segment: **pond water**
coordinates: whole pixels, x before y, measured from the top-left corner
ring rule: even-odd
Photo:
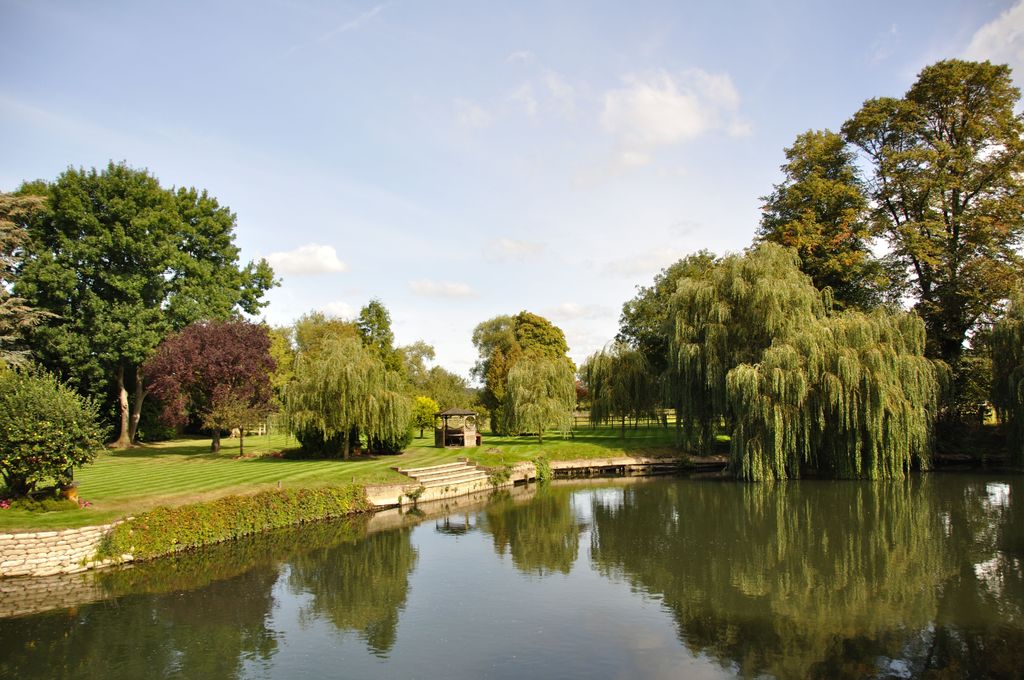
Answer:
[[[5,611],[37,610],[0,619],[0,678],[425,678],[1012,677],[1024,674],[1024,477],[935,474],[898,483],[804,481],[773,486],[669,478],[606,480],[521,489],[489,501],[462,500],[452,505],[302,527],[127,569],[51,579],[16,591],[17,582],[3,582]]]

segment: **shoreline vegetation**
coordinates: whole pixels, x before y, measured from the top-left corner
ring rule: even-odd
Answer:
[[[681,452],[673,446],[673,431],[661,427],[641,426],[621,437],[618,427],[583,428],[564,438],[549,437],[541,445],[532,437],[484,435],[482,447],[467,449],[441,449],[434,447],[432,433],[417,439],[399,455],[366,454],[354,455],[350,460],[290,458],[300,450],[298,440],[283,433],[245,437],[245,454],[240,456],[237,439],[224,439],[220,452],[210,452],[210,438],[182,438],[101,454],[93,464],[76,471],[75,479],[79,498],[89,503],[89,508],[43,512],[11,508],[0,510],[0,532],[74,528],[109,522],[160,508],[212,502],[227,496],[243,496],[276,489],[292,490],[354,484],[365,485],[412,484],[412,480],[391,468],[433,466],[466,457],[484,467],[495,468],[533,460],[542,455],[551,460],[583,460],[631,454],[658,457],[679,457]]]
[[[247,437],[245,455],[228,439],[219,453],[209,452],[209,439],[178,439],[102,455],[95,464],[77,473],[80,496],[90,502],[87,509],[43,512],[31,512],[13,508],[0,511],[0,533],[92,526],[126,518],[101,543],[98,559],[131,554],[135,560],[151,559],[285,527],[376,511],[367,494],[367,486],[414,483],[392,468],[434,465],[465,457],[488,468],[497,469],[539,459],[581,462],[618,456],[688,459],[693,470],[702,462],[727,462],[721,453],[708,457],[688,456],[672,445],[673,429],[650,425],[627,430],[624,438],[617,426],[587,428],[574,432],[571,438],[550,438],[540,445],[534,438],[490,436],[476,449],[435,449],[431,437],[417,438],[402,454],[356,456],[347,461],[332,459],[290,459],[289,452],[299,449],[296,439],[280,434]],[[1006,457],[960,454],[936,454],[933,468],[946,469],[1006,466]]]

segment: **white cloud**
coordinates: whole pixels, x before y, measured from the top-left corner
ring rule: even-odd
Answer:
[[[584,320],[588,320],[608,318],[614,316],[614,312],[610,308],[600,305],[583,305],[571,302],[567,302],[561,304],[556,307],[545,310],[544,316],[556,321]]]
[[[644,78],[634,76],[627,79],[625,87],[605,92],[601,123],[606,132],[614,136],[619,144],[618,156],[623,164],[635,166],[647,162],[652,152],[659,147],[678,144],[715,131],[722,131],[731,136],[743,136],[751,133],[750,125],[739,116],[739,95],[728,74],[714,74],[698,69],[690,69],[675,77],[664,70]]]
[[[535,117],[538,111],[539,106],[533,90],[532,84],[528,82],[522,85],[511,93],[508,97],[509,100],[521,106],[525,114],[531,118]]]
[[[347,303],[340,301],[332,301],[319,307],[319,311],[329,317],[334,317],[344,319],[351,319],[355,317],[356,313],[353,307]]]
[[[304,275],[347,271],[347,265],[339,259],[336,250],[333,246],[310,243],[291,250],[271,253],[265,257],[276,273],[283,274]]]
[[[475,295],[472,289],[468,284],[455,282],[424,280],[409,281],[409,288],[414,294],[423,296],[436,297],[469,297]]]
[[[485,254],[489,259],[504,260],[525,260],[542,254],[545,248],[543,244],[529,241],[502,237],[488,242],[485,247]]]
[[[454,102],[456,117],[459,124],[466,127],[479,128],[487,127],[491,121],[491,117],[486,110],[479,105],[469,100],[458,98]]]
[[[569,119],[573,118],[576,108],[577,89],[558,73],[550,69],[544,68],[537,77],[529,79],[507,95],[507,100],[519,106],[528,117],[535,119],[540,111]]]
[[[879,65],[890,57],[900,45],[900,33],[896,24],[892,24],[888,30],[877,37],[870,48],[868,60],[871,65]]]
[[[995,19],[978,29],[974,34],[964,54],[968,59],[981,60],[987,59],[997,63],[1007,63],[1014,71],[1015,79],[1019,83],[1024,81],[1024,0],[1022,0]]]
[[[546,70],[542,77],[542,81],[547,89],[554,108],[561,114],[565,116],[571,116],[575,109],[576,89],[553,70]]]
[[[509,54],[506,58],[506,63],[521,63],[528,64],[534,62],[535,58],[532,52],[528,51],[516,51]]]

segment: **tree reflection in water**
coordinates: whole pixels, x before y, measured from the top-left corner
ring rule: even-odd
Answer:
[[[555,573],[568,574],[578,556],[580,534],[582,526],[572,505],[572,488],[544,486],[527,502],[512,497],[499,500],[487,506],[482,530],[492,535],[495,552],[500,556],[510,553],[514,566],[521,571],[543,576]]]
[[[0,677],[30,679],[133,677],[138,678],[170,677],[181,678],[239,678],[245,660],[268,661],[278,647],[275,635],[265,624],[273,601],[271,592],[278,575],[277,569],[266,565],[233,577],[211,583],[189,593],[187,599],[147,594],[126,597],[120,600],[7,622],[0,630]]]
[[[995,659],[972,648],[971,635],[1007,652],[1022,643],[1019,621],[1000,632],[991,623],[976,630],[964,625],[964,597],[981,598],[970,607],[984,607],[986,588],[978,588],[974,566],[980,558],[994,556],[1000,587],[1020,588],[1020,522],[1007,532],[1005,512],[944,495],[942,481],[925,478],[896,483],[820,482],[745,485],[681,482],[667,489],[642,485],[625,490],[622,502],[608,503],[595,495],[591,552],[595,569],[662,597],[678,624],[681,641],[693,652],[707,654],[747,678],[765,673],[781,677],[930,674],[930,669],[950,665],[968,672],[1020,667],[1020,652],[1013,650],[1011,659]],[[963,551],[949,544],[947,536],[991,536],[986,545],[962,564]],[[1002,535],[1014,536],[1013,551],[1001,539]],[[951,607],[960,626],[944,614]],[[1015,609],[1021,601],[1020,591],[1011,600]]]
[[[354,631],[375,655],[385,657],[395,644],[397,625],[409,592],[408,577],[417,562],[417,552],[410,540],[412,529],[407,527],[368,535],[357,541],[345,542],[298,556],[291,563],[289,585],[296,594],[307,593],[312,597],[300,614],[300,619],[326,618],[340,631]]]

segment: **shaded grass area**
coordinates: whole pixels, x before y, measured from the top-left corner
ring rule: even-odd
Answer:
[[[435,449],[432,434],[417,439],[400,455],[355,456],[350,460],[293,460],[272,455],[299,447],[295,439],[281,433],[244,439],[246,457],[238,458],[238,440],[224,439],[220,453],[210,453],[210,439],[181,439],[136,447],[130,450],[102,453],[93,464],[76,471],[80,497],[93,505],[87,509],[55,512],[32,512],[10,509],[0,511],[0,531],[65,528],[99,524],[161,506],[206,501],[232,494],[248,494],[272,488],[299,488],[350,483],[368,484],[407,483],[410,479],[390,469],[394,467],[420,467],[450,462],[462,456],[489,467],[531,460],[542,454],[553,460],[587,459],[626,455],[672,455],[673,431],[654,426],[627,431],[623,439],[617,427],[584,428],[576,431],[572,438],[552,434],[539,444],[536,437],[498,437],[485,434],[480,449]]]

